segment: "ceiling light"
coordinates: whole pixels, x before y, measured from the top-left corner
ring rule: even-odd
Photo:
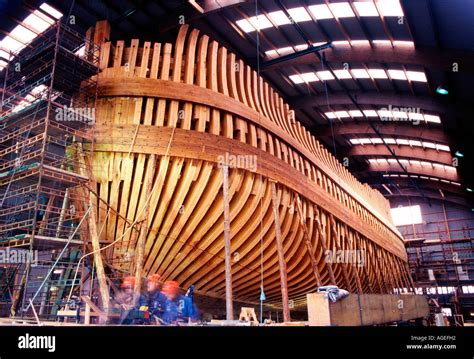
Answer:
[[[407,72],[407,76],[410,81],[427,82],[427,80],[426,76],[424,72],[408,71]]]
[[[374,3],[370,2],[354,2],[354,5],[359,16],[379,16],[379,14]]]
[[[330,71],[318,71],[317,74],[321,81],[329,80],[333,80],[334,78]]]
[[[464,157],[464,154],[459,151],[456,151],[455,154],[455,156],[460,158]]]
[[[394,16],[399,17],[404,15],[402,8],[401,8],[399,0],[377,0],[377,4],[380,11],[381,15],[385,17]]]
[[[349,71],[347,70],[333,70],[334,73],[338,79],[352,79],[352,77]]]
[[[436,90],[437,93],[443,95],[448,95],[449,91],[444,87],[441,85],[439,85]]]
[[[288,12],[293,20],[296,22],[312,21],[311,20],[311,18],[307,11],[306,11],[304,7],[300,7],[296,8],[288,9]]]
[[[333,18],[333,16],[327,5],[323,4],[319,5],[313,5],[308,7],[311,12],[316,19],[318,20],[329,19]]]
[[[402,70],[393,70],[389,69],[388,72],[392,80],[407,80],[407,78],[404,71]]]
[[[332,12],[336,18],[355,17],[355,15],[350,5],[346,2],[341,2],[343,3],[330,3],[329,5]]]
[[[261,30],[267,28],[273,27],[273,25],[268,19],[265,15],[259,15],[257,16],[251,17],[248,19],[249,21],[255,29]]]
[[[279,10],[274,12],[268,13],[268,15],[273,22],[277,25],[279,26],[281,25],[290,24],[291,22],[289,18],[287,17],[283,11]]]
[[[466,189],[468,192],[472,192],[474,191],[470,188],[466,188]]]
[[[386,70],[380,69],[369,69],[368,71],[370,75],[373,79],[387,79],[387,75],[385,71]]]
[[[365,69],[352,69],[351,72],[354,77],[359,79],[370,78],[369,74],[368,73]]]

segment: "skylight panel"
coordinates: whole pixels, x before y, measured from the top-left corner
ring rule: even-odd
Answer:
[[[437,150],[449,152],[450,151],[450,147],[446,145],[437,144],[436,147]]]
[[[360,144],[360,141],[357,139],[350,139],[349,142],[350,140],[351,144],[356,145],[356,144]]]
[[[396,141],[398,145],[409,145],[409,141],[405,139],[397,139]]]
[[[330,3],[329,5],[332,12],[336,18],[340,18],[355,17],[355,15],[349,3],[345,2],[340,2],[342,3]]]
[[[416,112],[409,112],[408,115],[409,119],[412,120],[423,120],[423,114]]]
[[[388,71],[389,75],[392,80],[407,80],[407,78],[404,71],[402,70],[395,70],[389,69]]]
[[[392,112],[387,110],[379,110],[378,113],[381,118],[392,118],[393,116]]]
[[[353,110],[349,111],[350,116],[353,117],[363,117],[363,115],[361,111],[357,110]]]
[[[423,142],[423,147],[427,148],[436,149],[436,145],[434,143],[428,142]]]
[[[374,3],[370,2],[354,2],[354,5],[359,16],[379,16],[379,14]]]
[[[363,112],[366,117],[378,117],[378,115],[376,111],[372,110],[364,110]]]
[[[304,83],[304,81],[301,77],[300,75],[290,75],[289,77],[293,83],[298,84]]]
[[[43,19],[46,16],[40,17],[36,15],[36,11],[28,16],[23,22],[25,24],[39,33],[41,33],[51,26],[52,25]]]
[[[370,138],[364,138],[360,139],[360,144],[364,145],[365,144],[370,144],[372,143]]]
[[[370,75],[373,79],[387,79],[387,75],[385,71],[386,70],[380,69],[369,69],[368,71]]]
[[[288,12],[294,21],[297,22],[311,21],[311,17],[310,16],[304,7],[298,7],[296,8],[288,9]]]
[[[408,41],[394,40],[393,43],[394,46],[400,46],[409,47],[413,47],[415,46],[413,41]]]
[[[352,79],[352,77],[349,71],[347,70],[333,70],[334,73],[338,79]]]
[[[392,113],[395,118],[400,119],[408,119],[408,116],[406,112],[398,111],[393,111]]]
[[[306,82],[310,82],[319,81],[318,77],[316,76],[314,72],[310,72],[308,73],[304,73],[300,75],[302,79]]]
[[[326,4],[323,4],[319,5],[313,5],[308,7],[311,12],[313,15],[317,20],[330,19],[334,17],[333,15]]]
[[[241,20],[236,21],[236,23],[243,31],[248,33],[249,32],[255,31],[255,29],[249,21],[245,19],[241,19]]]
[[[370,76],[366,70],[364,69],[352,69],[351,72],[354,77],[358,79],[366,79],[370,78]]]
[[[256,29],[261,30],[267,28],[273,27],[272,23],[271,23],[265,15],[259,15],[257,16],[251,17],[248,19],[252,26]]]
[[[56,19],[60,19],[63,15],[62,13],[57,10],[46,3],[42,3],[44,4],[40,5],[40,9],[42,10]]]
[[[392,44],[393,43],[389,40],[373,40],[372,43],[376,45],[387,45],[391,46]]]
[[[9,51],[10,52],[16,52],[19,50],[20,50],[25,47],[25,45],[14,39],[9,36],[6,36],[0,43],[0,47],[1,47],[5,50]]]
[[[346,111],[336,111],[335,114],[338,118],[346,118],[350,117],[348,112]]]
[[[273,58],[277,57],[279,56],[279,52],[278,54],[277,50],[267,50],[269,51],[265,51],[266,56]]]
[[[407,76],[410,81],[425,82],[427,82],[427,80],[426,76],[424,72],[408,71],[407,72]]]
[[[421,141],[413,140],[409,140],[409,145],[412,146],[416,146],[421,147],[422,145]]]
[[[371,140],[372,144],[383,144],[383,142],[381,138],[372,138]]]
[[[424,117],[424,119],[428,122],[437,123],[441,123],[440,117],[435,115],[429,115],[425,114]]]
[[[334,119],[337,118],[337,117],[334,112],[327,112],[326,111],[325,116],[330,119]]]
[[[291,53],[294,53],[294,49],[293,48],[289,46],[290,47],[286,47],[277,49],[278,54],[282,56],[285,55],[287,55]]]
[[[392,138],[383,138],[383,142],[387,144],[396,144],[396,140]]]
[[[279,26],[281,25],[290,24],[291,22],[289,18],[287,17],[283,11],[279,10],[280,11],[276,11],[268,13],[268,15],[273,22],[277,25]]]
[[[340,40],[338,41],[334,41],[331,43],[335,46],[349,46],[352,44],[348,41],[344,40]]]
[[[32,41],[37,35],[37,34],[20,25],[18,25],[12,30],[10,34],[13,38],[20,39],[24,43],[28,43]]]
[[[404,16],[404,14],[400,4],[399,0],[377,0],[377,4],[380,12],[382,16],[387,17],[393,16],[398,17]]]
[[[321,81],[329,80],[333,80],[334,78],[330,71],[318,71],[317,74]]]

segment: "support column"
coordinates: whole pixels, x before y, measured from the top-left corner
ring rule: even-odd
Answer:
[[[281,290],[282,296],[283,318],[284,322],[289,322],[291,321],[289,304],[289,300],[287,282],[287,270],[286,263],[284,258],[283,245],[281,235],[281,228],[279,214],[279,204],[277,196],[276,185],[272,180],[271,184],[272,196],[273,212],[274,216],[275,232],[277,248],[279,264],[280,278]]]
[[[223,165],[221,169],[222,170],[223,182],[224,216],[224,235],[225,257],[225,271],[226,293],[226,320],[233,320],[233,302],[232,283],[231,260],[231,252],[230,229],[230,220],[229,197],[229,182],[228,177],[229,173],[229,169],[228,165]]]

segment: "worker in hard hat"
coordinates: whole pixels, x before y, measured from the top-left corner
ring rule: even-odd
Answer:
[[[146,287],[146,291],[140,295],[138,306],[142,311],[147,310],[155,319],[157,323],[163,316],[165,309],[165,304],[167,299],[165,295],[161,292],[161,285],[160,278],[161,278],[159,274],[152,274],[147,277]]]
[[[128,276],[123,278],[120,286],[121,290],[115,297],[115,300],[120,307],[121,311],[119,322],[121,324],[133,324],[133,319],[129,316],[130,312],[134,309],[135,305],[134,295],[135,277],[133,276]]]
[[[168,281],[163,284],[162,293],[166,296],[165,309],[162,319],[165,324],[176,325],[180,323],[185,323],[191,320],[196,320],[198,316],[197,310],[188,296],[179,295],[179,287],[177,281]]]

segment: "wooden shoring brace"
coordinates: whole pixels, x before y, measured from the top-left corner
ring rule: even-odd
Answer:
[[[148,225],[150,210],[150,200],[145,200],[143,211],[143,215],[141,227],[137,245],[137,252],[135,270],[135,277],[134,298],[136,304],[140,295],[141,289],[142,275],[144,260],[146,240],[149,228]],[[149,158],[149,163],[147,176],[145,186],[145,191],[144,198],[148,199],[152,191],[153,185],[153,181],[156,168],[156,154],[151,154]]]
[[[389,294],[393,294],[393,289],[396,288],[396,284],[394,282],[392,275],[392,269],[389,262],[387,261],[386,254],[384,249],[383,248],[380,254],[383,262],[383,263],[385,270],[385,275],[388,279],[389,287]]]
[[[316,260],[314,256],[313,246],[312,246],[306,226],[303,214],[302,208],[301,201],[297,192],[294,199],[295,205],[300,221],[300,226],[303,231],[304,239],[307,250],[315,278],[318,288],[322,285],[321,279]]]
[[[357,289],[359,294],[363,294],[363,289],[359,274],[359,263],[353,263],[353,268],[354,276],[356,281]],[[344,224],[344,232],[352,250],[357,251],[354,235],[350,233],[349,232],[346,224]],[[356,255],[356,253],[353,254]]]
[[[223,179],[223,192],[224,208],[223,212],[224,218],[224,238],[225,260],[225,272],[226,294],[226,320],[233,320],[233,302],[232,283],[231,260],[231,251],[230,228],[230,220],[229,197],[229,166],[226,164],[221,167]]]
[[[281,227],[279,213],[279,203],[277,195],[276,185],[274,181],[271,181],[272,200],[274,220],[276,241],[278,257],[279,264],[280,280],[281,290],[282,296],[283,318],[284,322],[290,322],[291,320],[289,304],[289,300],[287,280],[287,268],[284,256],[284,252],[282,239],[281,234]]]
[[[329,223],[332,235],[335,240],[335,244],[337,252],[342,251],[342,249],[339,242],[340,236],[338,232],[336,227],[336,223],[332,214],[330,214],[329,217]],[[343,275],[346,285],[348,291],[351,291],[351,287],[349,277],[346,266],[342,263],[341,262],[341,266],[343,274]]]
[[[320,214],[319,209],[317,205],[314,205],[314,210],[315,214],[314,214],[316,226],[316,237],[317,241],[321,246],[325,255],[327,254],[326,238],[323,231],[320,218]],[[330,276],[331,284],[336,285],[337,285],[333,269],[331,263],[331,261],[326,260],[326,264]]]

